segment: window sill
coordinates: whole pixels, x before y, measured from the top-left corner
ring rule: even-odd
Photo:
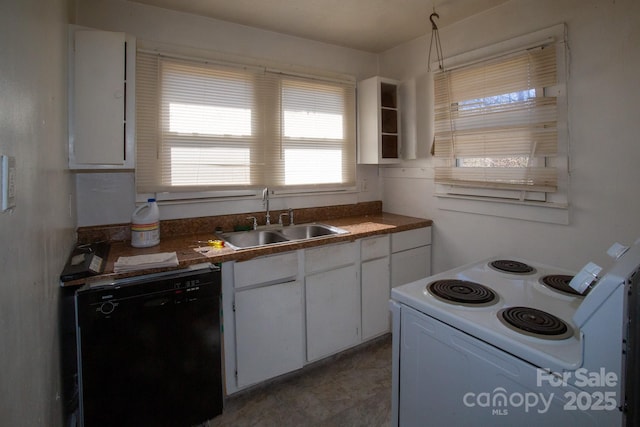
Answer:
[[[511,200],[481,197],[442,194],[436,193],[435,195],[438,200],[437,205],[439,209],[460,212],[471,213],[492,216],[564,225],[569,225],[569,206],[566,204],[543,202]]]
[[[157,193],[137,194],[136,199],[138,203],[146,202],[147,198],[156,196],[160,208],[162,220],[228,215],[232,214],[264,212],[265,208],[262,198],[262,189],[246,189],[248,190],[184,193]],[[289,208],[296,209],[338,205],[350,205],[358,202],[360,193],[354,189],[315,191],[308,189],[305,193],[301,192],[285,194],[277,190],[273,193],[270,192],[270,211],[276,211],[285,210]]]
[[[142,203],[146,202],[148,198],[156,198],[157,201],[166,204],[200,203],[220,201],[250,200],[262,197],[262,189],[254,190],[248,190],[211,191],[191,192],[180,192],[140,193],[136,194],[136,203]],[[357,187],[348,187],[344,188],[304,189],[291,190],[275,189],[270,193],[270,197],[284,197],[307,196],[330,195],[351,194],[358,193]]]

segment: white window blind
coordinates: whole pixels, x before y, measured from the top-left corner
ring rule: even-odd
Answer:
[[[344,182],[354,183],[355,143],[343,144],[355,134],[355,118],[344,114],[345,111],[355,111],[355,99],[353,95],[353,89],[298,79],[287,78],[282,81],[283,132],[281,157],[285,164],[279,171],[276,182],[287,186],[311,184],[340,184]]]
[[[282,74],[261,69],[220,65],[167,57],[153,53],[139,52],[137,58],[137,150],[136,185],[139,193],[220,190],[262,187],[287,188],[343,187],[355,185],[355,84],[335,82]]]
[[[558,84],[556,64],[556,46],[550,43],[546,45],[438,73],[434,76],[435,98],[435,132],[434,155],[443,160],[443,165],[435,168],[435,183],[457,187],[516,190],[524,192],[554,192],[557,188],[557,170],[546,161],[558,153],[558,132],[556,100],[549,89]]]

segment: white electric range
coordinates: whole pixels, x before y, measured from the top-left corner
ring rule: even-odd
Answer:
[[[496,426],[528,425],[565,426],[569,425],[624,426],[626,405],[625,374],[629,318],[627,299],[640,266],[640,240],[630,248],[615,244],[609,251],[615,260],[610,268],[603,272],[591,262],[579,273],[518,258],[494,258],[467,265],[392,289],[393,339],[393,422],[401,427],[477,425]]]

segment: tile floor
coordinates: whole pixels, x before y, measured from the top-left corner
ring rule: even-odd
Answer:
[[[361,347],[333,357],[328,360],[306,368],[300,372],[228,398],[226,402],[223,414],[201,425],[200,427],[232,426],[237,427],[252,426],[297,427],[346,426],[353,427],[362,426],[370,427],[390,425],[391,406],[391,336],[387,335]]]

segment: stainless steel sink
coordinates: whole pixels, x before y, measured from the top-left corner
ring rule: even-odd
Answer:
[[[307,240],[348,233],[348,231],[325,224],[314,223],[312,224],[307,224],[273,228],[266,230],[257,230],[221,233],[219,235],[226,243],[230,247],[234,249],[243,249],[259,247],[283,242]]]
[[[319,237],[346,233],[346,231],[338,228],[323,224],[308,224],[306,225],[297,225],[288,227],[284,227],[279,231],[290,240],[303,240]]]
[[[221,234],[220,237],[230,246],[235,249],[242,249],[266,245],[288,241],[288,239],[279,233],[271,230],[254,230],[252,231],[245,231],[226,233]]]

